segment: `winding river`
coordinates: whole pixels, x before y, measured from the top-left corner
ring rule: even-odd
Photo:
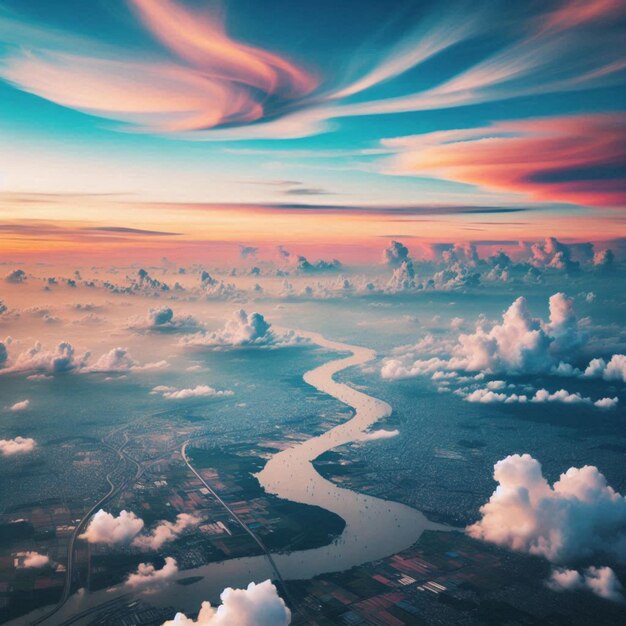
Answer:
[[[354,417],[318,436],[296,444],[272,456],[256,477],[266,492],[291,501],[322,507],[342,517],[346,523],[344,531],[333,543],[319,548],[272,555],[274,563],[284,580],[307,579],[320,574],[347,570],[351,567],[392,555],[414,544],[425,530],[451,530],[446,526],[430,522],[421,512],[401,504],[360,494],[338,486],[323,478],[311,463],[324,452],[347,443],[372,439],[368,429],[381,419],[390,415],[392,410],[389,404],[335,380],[333,376],[344,369],[366,363],[375,358],[375,352],[371,349],[328,340],[318,333],[297,331],[321,347],[341,352],[350,352],[350,356],[332,360],[304,374],[305,382],[354,409]],[[223,561],[180,572],[178,578],[201,576],[202,580],[190,585],[168,585],[164,591],[150,597],[150,602],[160,605],[172,605],[189,613],[197,612],[203,600],[217,601],[220,593],[226,586],[245,587],[249,583],[276,577],[271,563],[265,555]],[[125,594],[129,590],[120,588],[92,593],[74,594],[54,616],[42,623],[48,626],[60,625],[72,617]],[[43,609],[15,621],[22,624],[42,614]]]

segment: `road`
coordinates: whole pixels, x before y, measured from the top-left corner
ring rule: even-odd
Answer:
[[[33,626],[43,623],[57,613],[67,601],[71,593],[73,576],[75,545],[76,541],[82,533],[89,519],[108,501],[115,496],[131,482],[136,482],[142,474],[142,465],[126,453],[124,449],[128,442],[128,438],[125,433],[124,441],[120,447],[116,448],[111,445],[105,440],[118,431],[114,431],[103,437],[101,441],[104,446],[117,454],[121,462],[125,460],[136,466],[136,470],[133,476],[128,477],[116,486],[111,478],[114,471],[119,467],[119,463],[113,471],[107,474],[106,479],[110,487],[109,491],[89,509],[75,528],[68,544],[67,565],[65,583],[62,594],[57,604],[46,614],[31,622]]]
[[[276,580],[280,585],[284,593],[290,600],[293,607],[293,603],[289,597],[287,587],[277,566],[270,552],[261,540],[237,514],[219,495],[205,480],[201,475],[191,464],[187,455],[186,450],[189,442],[185,442],[181,449],[181,455],[187,466],[210,493],[228,513],[250,536],[260,548],[268,560],[275,574]]]

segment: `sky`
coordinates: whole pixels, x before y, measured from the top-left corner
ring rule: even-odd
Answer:
[[[402,237],[426,242],[533,241],[552,235],[567,242],[616,240],[624,235],[626,140],[625,62],[623,52],[626,5],[619,0],[436,2],[417,0],[365,0],[355,3],[234,0],[219,2],[203,0],[0,0],[0,228],[3,234],[2,259],[113,256],[117,259],[166,255],[184,260],[235,255],[241,244],[271,248],[282,243],[324,257],[331,251],[357,262],[378,256],[382,238]]]

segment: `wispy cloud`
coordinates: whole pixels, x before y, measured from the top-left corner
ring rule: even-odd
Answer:
[[[121,46],[110,46],[71,36],[64,42],[63,33],[18,23],[19,38],[10,30],[15,21],[0,17],[0,36],[19,45],[9,47],[0,66],[0,76],[21,89],[79,111],[122,122],[138,130],[177,134],[187,139],[212,140],[301,137],[328,130],[334,118],[399,113],[465,106],[531,95],[593,88],[624,83],[626,65],[621,54],[622,33],[619,24],[626,11],[624,3],[617,0],[563,0],[532,11],[511,7],[506,11],[498,10],[498,3],[484,2],[477,7],[454,1],[426,15],[394,42],[368,47],[365,43],[359,57],[345,60],[350,73],[338,69],[334,76],[316,74],[263,47],[250,45],[228,35],[223,16],[216,11],[200,13],[175,0],[128,0],[140,24],[162,48],[157,56]],[[382,95],[379,88],[411,71],[417,71],[427,62],[439,61],[444,52],[479,39],[507,42],[470,65],[444,63],[441,83],[433,85],[431,80],[406,81],[401,88]],[[311,66],[316,65],[316,53],[312,51]]]
[[[585,205],[617,207],[626,205],[626,188],[623,181],[623,174],[626,163],[626,117],[622,114],[597,114],[496,123],[487,127],[454,131],[444,131],[384,140],[384,146],[397,150],[397,155],[385,161],[383,167],[385,172],[405,175],[430,176],[458,182],[474,184],[486,188],[522,193],[540,201],[562,201]]]
[[[11,48],[0,66],[0,76],[21,89],[65,106],[87,113],[133,125],[138,129],[160,132],[177,132],[211,128],[225,124],[242,124],[257,121],[270,114],[274,115],[294,99],[302,98],[316,88],[316,80],[308,73],[269,51],[241,43],[229,37],[220,15],[198,14],[178,3],[167,0],[130,0],[141,22],[166,48],[159,59],[131,60],[137,57],[135,50],[103,46],[69,36],[65,46],[61,38],[32,27],[20,30],[28,37],[21,48]],[[8,31],[7,21],[2,21],[0,32]]]

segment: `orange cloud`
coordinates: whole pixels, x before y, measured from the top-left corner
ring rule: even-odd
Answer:
[[[623,175],[626,165],[626,116],[622,114],[598,114],[498,123],[484,128],[438,132],[422,135],[383,140],[384,146],[397,150],[398,154],[387,162],[387,173],[433,177],[463,183],[473,184],[488,189],[522,193],[541,201],[565,202],[600,207],[626,207],[626,186]]]
[[[195,67],[206,77],[212,80],[240,83],[270,93],[279,92],[286,97],[295,97],[307,94],[316,86],[316,81],[307,73],[274,53],[235,41],[227,35],[223,22],[219,17],[211,15],[200,15],[169,0],[131,0],[143,22],[154,36],[183,59]]]

